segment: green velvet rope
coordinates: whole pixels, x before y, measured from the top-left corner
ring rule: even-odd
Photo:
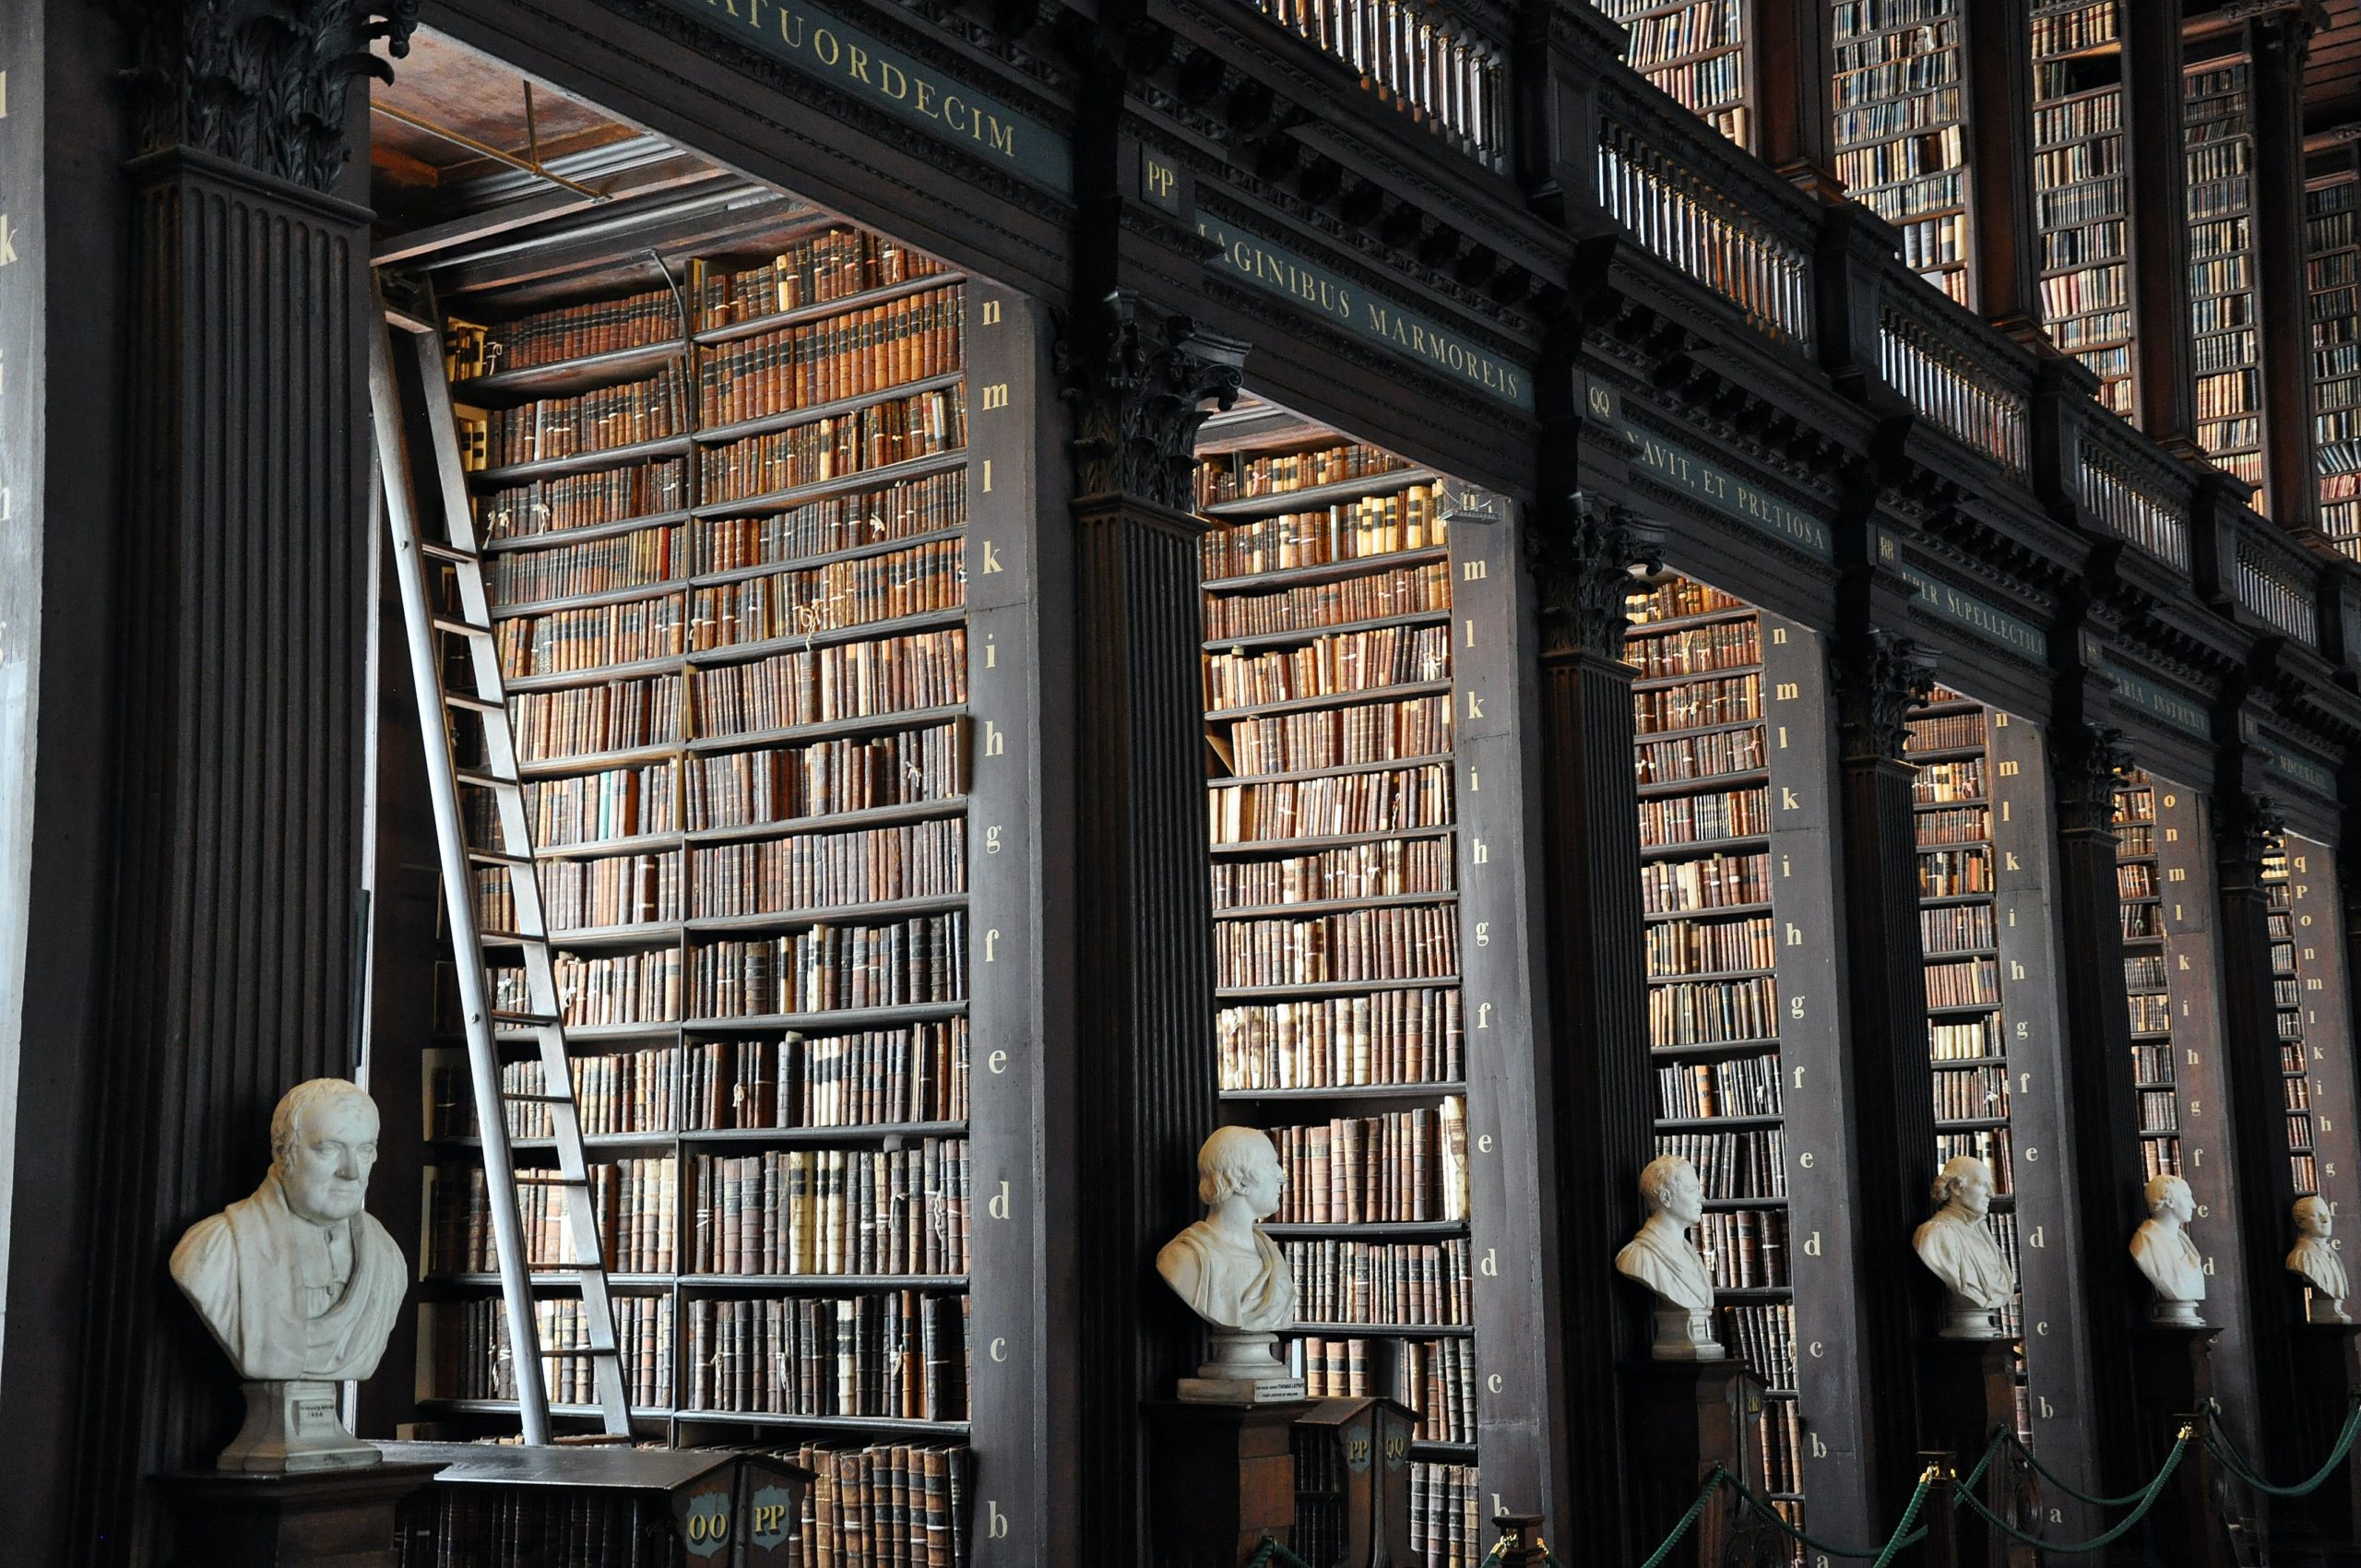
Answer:
[[[2348,1416],[2331,1455],[2308,1480],[2297,1486],[2277,1486],[2265,1481],[2253,1470],[2228,1434],[2208,1424],[2207,1443],[2210,1452],[2233,1476],[2253,1489],[2273,1497],[2295,1498],[2306,1496],[2319,1489],[2342,1465],[2361,1431],[2361,1395],[2351,1398]]]
[[[2120,1496],[2109,1497],[2082,1492],[2045,1467],[2015,1431],[2004,1429],[2003,1435],[2011,1445],[2015,1447],[2030,1467],[2046,1481],[2076,1501],[2094,1507],[2110,1508],[2136,1503],[2146,1495],[2148,1489],[2144,1487]]]
[[[2023,1532],[1996,1514],[1971,1492],[1962,1491],[1960,1501],[1987,1523],[2015,1540],[2050,1553],[2068,1555],[2093,1552],[2113,1543],[2142,1520],[2161,1496],[2168,1481],[2177,1469],[2193,1436],[2193,1428],[2184,1425],[2160,1471],[2140,1496],[2139,1505],[2120,1522],[2098,1537],[2082,1543],[2062,1544]]]

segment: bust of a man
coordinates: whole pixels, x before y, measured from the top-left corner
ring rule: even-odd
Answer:
[[[2136,1264],[2157,1293],[2153,1322],[2170,1326],[2203,1326],[2195,1306],[2204,1300],[2206,1291],[2203,1260],[2184,1229],[2194,1215],[2193,1196],[2185,1180],[2167,1174],[2151,1179],[2143,1192],[2152,1217],[2137,1229],[2130,1247]]]
[[[1254,1222],[1276,1211],[1285,1178],[1271,1139],[1254,1127],[1217,1128],[1200,1150],[1198,1195],[1207,1212],[1161,1248],[1157,1262],[1159,1274],[1202,1319],[1219,1328],[1262,1333],[1287,1328],[1295,1322],[1296,1294],[1292,1275],[1283,1253]]]
[[[1687,1233],[1703,1216],[1703,1184],[1691,1160],[1677,1155],[1663,1155],[1643,1168],[1639,1183],[1648,1218],[1615,1259],[1617,1272],[1647,1287],[1657,1297],[1651,1352],[1653,1360],[1719,1360],[1725,1352],[1712,1332],[1713,1283],[1703,1262]]]
[[[1990,1168],[1979,1158],[1961,1155],[1944,1162],[1929,1194],[1939,1208],[1914,1234],[1914,1248],[1923,1263],[1944,1285],[1948,1293],[1948,1314],[1940,1336],[1952,1338],[1997,1338],[2000,1334],[1997,1310],[2007,1306],[2016,1294],[2018,1279],[1986,1223],[1996,1184]]]
[[[2325,1198],[2308,1195],[2296,1201],[2293,1211],[2299,1241],[2285,1260],[2286,1269],[2302,1277],[2310,1289],[2307,1320],[2316,1324],[2343,1324],[2351,1321],[2342,1304],[2350,1286],[2345,1267],[2330,1241],[2334,1214]]]
[[[334,1383],[373,1375],[405,1293],[408,1269],[388,1232],[362,1208],[376,1148],[379,1117],[367,1093],[347,1080],[321,1077],[299,1085],[279,1100],[271,1123],[273,1164],[255,1192],[189,1229],[170,1256],[171,1274],[245,1382],[249,1408],[246,1427],[219,1461],[223,1468],[296,1469],[374,1462],[375,1451],[353,1443],[335,1413]]]

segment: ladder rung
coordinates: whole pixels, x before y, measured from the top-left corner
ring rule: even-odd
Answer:
[[[575,1187],[587,1190],[589,1184],[586,1179],[567,1177],[562,1173],[556,1173],[546,1177],[521,1172],[516,1174],[514,1179],[516,1185],[524,1186]]]
[[[490,628],[448,616],[435,615],[429,618],[434,629],[457,635],[490,641],[493,634]]]
[[[514,867],[528,866],[533,863],[532,857],[513,855],[506,852],[469,848],[467,851],[469,861],[486,864]]]
[[[522,781],[473,770],[459,769],[455,772],[456,781],[463,785],[495,790],[509,790],[522,791]]]
[[[576,1274],[587,1272],[604,1272],[603,1263],[584,1264],[563,1262],[534,1262],[528,1265],[529,1274],[543,1275]]]
[[[478,934],[480,942],[502,945],[521,945],[545,944],[550,940],[545,936],[535,935],[502,930],[487,929],[479,931]]]
[[[563,1022],[558,1016],[494,1008],[491,1013],[494,1025],[519,1028],[536,1028],[557,1027]]]
[[[446,544],[427,540],[421,540],[419,546],[421,553],[430,558],[456,564],[480,564],[479,556]]]
[[[514,1104],[564,1104],[572,1103],[572,1096],[512,1093],[501,1096],[504,1102]]]
[[[447,707],[474,712],[486,716],[497,716],[504,714],[505,710],[502,704],[470,694],[445,692],[442,697]]]

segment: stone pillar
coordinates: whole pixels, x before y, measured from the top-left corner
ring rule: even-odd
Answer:
[[[1918,1323],[1925,1271],[1911,1250],[1911,1238],[1926,1213],[1936,1141],[1926,1028],[1924,964],[1918,911],[1912,765],[1904,760],[1908,712],[1932,686],[1933,659],[1907,638],[1883,630],[1863,615],[1858,631],[1838,642],[1834,657],[1840,730],[1839,783],[1843,837],[1842,878],[1851,1024],[1846,1081],[1853,1101],[1861,1245],[1857,1253],[1865,1306],[1859,1362],[1868,1441],[1862,1462],[1880,1524],[1898,1517],[1911,1489],[1918,1428],[1915,1339],[1936,1325]]]
[[[276,1098],[296,1080],[354,1070],[362,950],[362,857],[370,484],[364,384],[369,212],[332,195],[348,161],[348,89],[359,76],[388,69],[368,53],[372,40],[389,36],[399,55],[418,7],[327,0],[209,5],[153,0],[130,8],[139,153],[127,167],[132,282],[125,463],[115,583],[122,620],[112,647],[121,745],[112,813],[113,905],[95,1125],[82,1157],[95,1180],[72,1528],[74,1562],[148,1562],[160,1556],[160,1516],[145,1476],[201,1460],[238,1425],[237,1390],[227,1363],[168,1283],[161,1262],[184,1226],[251,1189]]]
[[[1168,1398],[1200,1360],[1197,1322],[1154,1272],[1157,1248],[1194,1218],[1195,1153],[1216,1123],[1209,855],[1204,826],[1199,540],[1206,527],[1191,513],[1193,438],[1215,400],[1226,408],[1240,390],[1245,344],[1200,333],[1188,318],[1161,315],[1127,292],[1099,300],[1080,317],[1060,355],[1075,430],[1076,766],[1074,849],[1078,1013],[1088,1038],[1073,1048],[1077,1135],[1067,1176],[1090,1184],[1074,1246],[1080,1312],[1081,1451],[1085,1556],[1102,1562],[1147,1562],[1143,1401]]]
[[[1525,538],[1540,617],[1543,859],[1548,920],[1546,971],[1551,977],[1549,1058],[1554,1062],[1562,1382],[1569,1451],[1580,1455],[1560,1519],[1579,1519],[1599,1544],[1616,1542],[1639,1523],[1626,1517],[1629,1491],[1622,1483],[1625,1430],[1617,1361],[1644,1353],[1647,1314],[1642,1301],[1605,1265],[1643,1220],[1636,1179],[1652,1152],[1653,1069],[1649,1059],[1631,667],[1621,661],[1634,562],[1661,565],[1661,536],[1623,511],[1577,492],[1536,517]]]

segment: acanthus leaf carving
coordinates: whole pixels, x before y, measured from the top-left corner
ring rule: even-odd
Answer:
[[[1845,640],[1837,659],[1840,730],[1845,760],[1904,761],[1910,710],[1927,698],[1933,686],[1936,668],[1934,654],[1907,637],[1871,626]]]
[[[1118,291],[1097,303],[1057,345],[1056,364],[1074,422],[1074,451],[1078,495],[1124,494],[1181,513],[1193,508],[1194,443],[1199,429],[1216,410],[1229,410],[1240,392],[1246,344],[1203,330],[1189,316],[1156,314],[1127,291]]]
[[[1569,495],[1556,520],[1538,519],[1525,533],[1526,565],[1535,577],[1544,656],[1587,652],[1610,659],[1620,659],[1630,624],[1627,601],[1647,586],[1631,573],[1635,564],[1654,572],[1662,568],[1664,538],[1660,528],[1634,517],[1629,510],[1577,491]]]
[[[2113,833],[2115,790],[2135,765],[2124,731],[2109,725],[2066,725],[2052,732],[2050,748],[2057,782],[2058,820],[2061,830]]]

